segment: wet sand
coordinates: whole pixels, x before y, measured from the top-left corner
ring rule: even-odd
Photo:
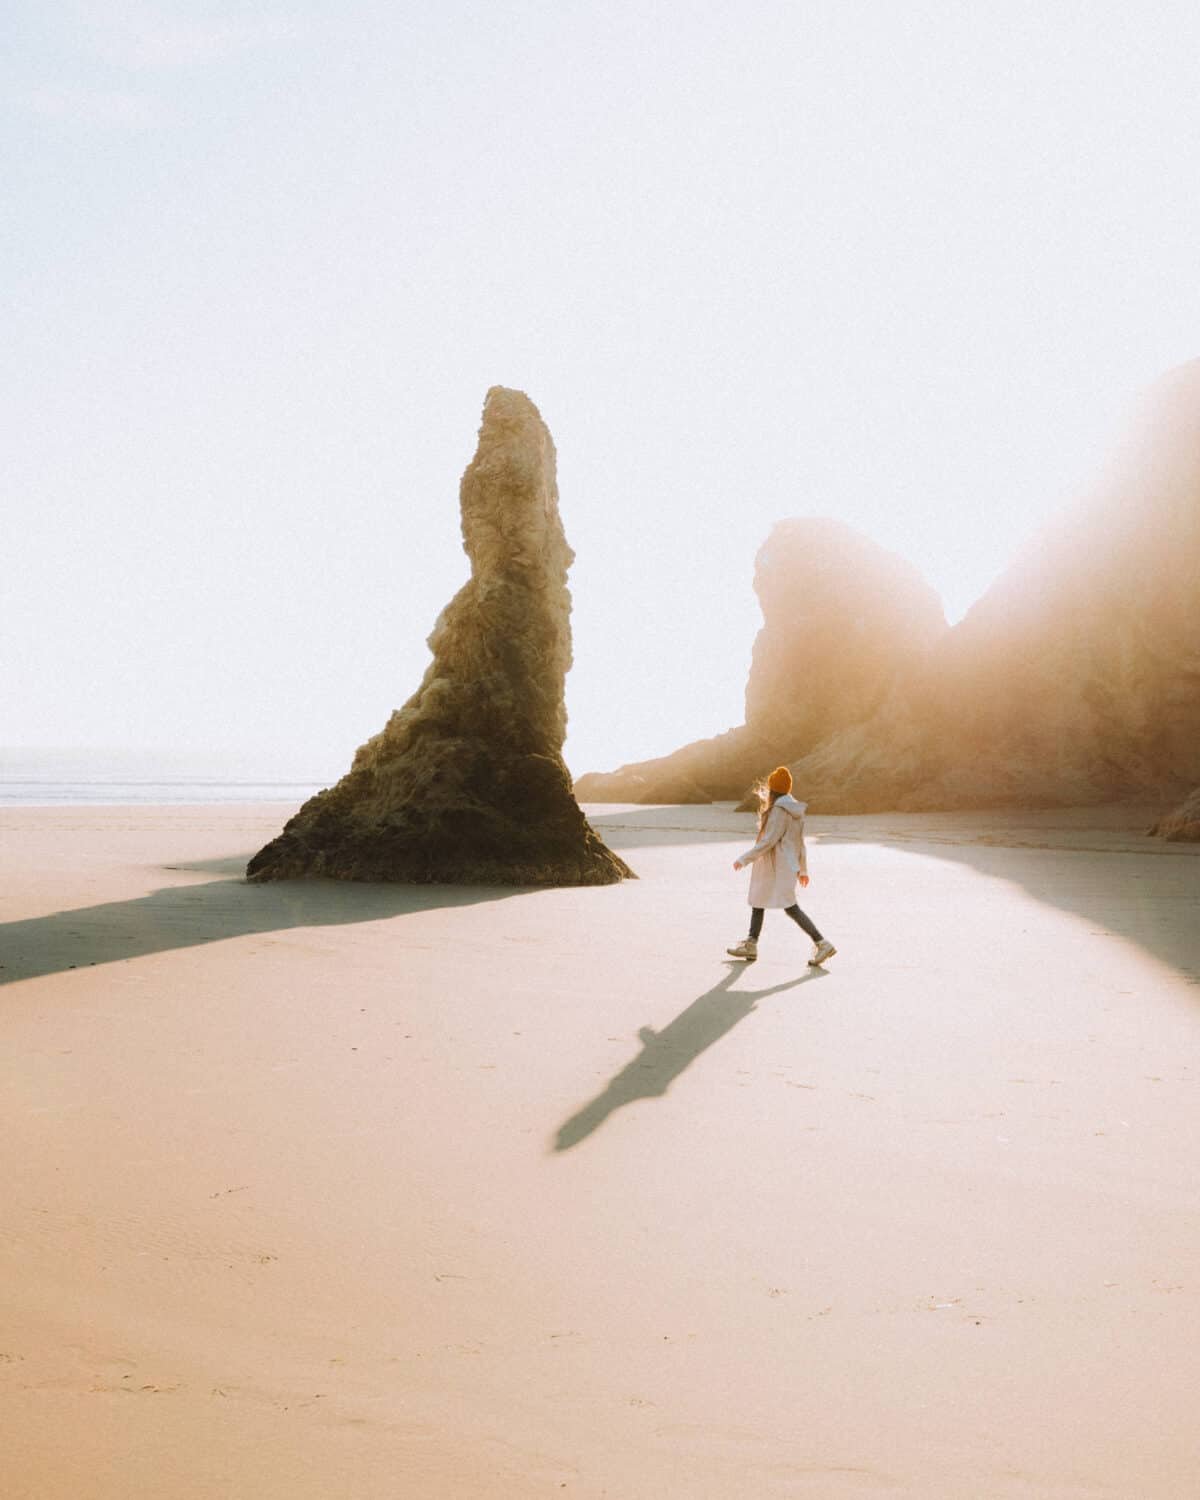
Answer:
[[[0,1129],[0,1405],[5,1500],[464,1500],[910,1497],[914,1500],[1191,1500],[1200,1466],[1200,850],[1146,839],[1156,809],[811,819],[809,912],[840,949],[825,972],[807,969],[808,944],[781,916],[769,914],[757,965],[726,963],[723,948],[745,932],[745,879],[728,869],[751,824],[726,808],[593,808],[594,821],[642,879],[603,889],[523,892],[241,883],[240,866],[284,821],[280,807],[8,809],[0,813]]]

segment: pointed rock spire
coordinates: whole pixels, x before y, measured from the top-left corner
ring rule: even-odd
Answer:
[[[477,451],[460,484],[463,545],[471,563],[471,578],[442,611],[428,640],[434,657],[417,691],[355,755],[350,771],[335,786],[312,797],[246,868],[252,881],[318,875],[352,880],[486,884],[584,885],[613,883],[634,873],[593,832],[575,801],[561,751],[566,725],[564,678],[571,664],[570,601],[566,578],[573,557],[559,517],[554,443],[534,404],[521,392],[494,386],[486,396]]]

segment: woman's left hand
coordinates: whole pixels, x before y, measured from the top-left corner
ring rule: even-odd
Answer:
[[[806,888],[809,884],[809,876],[806,874],[800,874],[798,877],[798,882],[802,888]]]
[[[733,869],[735,872],[739,871],[743,867],[741,860],[735,860],[733,863]]]

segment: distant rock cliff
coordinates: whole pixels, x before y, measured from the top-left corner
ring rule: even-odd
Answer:
[[[955,628],[939,630],[925,595],[897,570],[885,570],[859,538],[836,558],[836,587],[830,588],[824,563],[835,559],[824,522],[787,522],[767,539],[755,578],[766,617],[751,663],[745,728],[642,766],[579,780],[582,799],[632,796],[630,773],[645,777],[648,791],[668,790],[667,768],[685,773],[698,794],[738,797],[751,777],[779,758],[791,765],[799,794],[818,812],[949,809],[1003,805],[1058,806],[1134,798],[1177,799],[1200,783],[1200,361],[1176,370],[1149,394],[1137,426],[1096,492],[1036,539]],[[737,752],[717,761],[715,747]]]
[[[702,802],[742,797],[753,780],[779,763],[802,757],[833,733],[862,721],[881,706],[897,679],[912,673],[947,629],[939,599],[910,564],[841,523],[826,519],[793,519],[776,524],[756,556],[754,586],[765,621],[754,644],[745,700],[746,724],[713,739],[701,741],[659,759],[625,766],[612,773],[584,775],[575,786],[583,801]]]
[[[346,777],[305,804],[279,835],[251,860],[246,873],[253,881],[317,874],[355,880],[489,884],[583,885],[611,883],[633,874],[589,827],[572,794],[561,751],[565,731],[564,676],[572,661],[566,572],[573,559],[559,518],[554,442],[531,401],[520,392],[494,387],[486,398],[477,452],[462,478],[460,493],[464,546],[471,563],[471,578],[442,612],[428,641],[434,657],[418,690],[357,753]]]
[[[1153,835],[1159,836],[1169,841],[1200,841],[1200,789],[1197,789],[1170,813],[1158,821],[1149,831]]]
[[[1003,805],[1050,806],[1145,798],[1170,800],[1200,782],[1200,363],[1175,371],[1149,395],[1135,429],[1095,493],[1037,538],[884,706],[851,733],[826,741],[792,768],[813,804],[828,811],[927,810]]]

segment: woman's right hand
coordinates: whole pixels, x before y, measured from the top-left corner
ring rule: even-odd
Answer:
[[[735,860],[733,863],[733,869],[735,872],[740,871],[743,866],[741,860]]]

